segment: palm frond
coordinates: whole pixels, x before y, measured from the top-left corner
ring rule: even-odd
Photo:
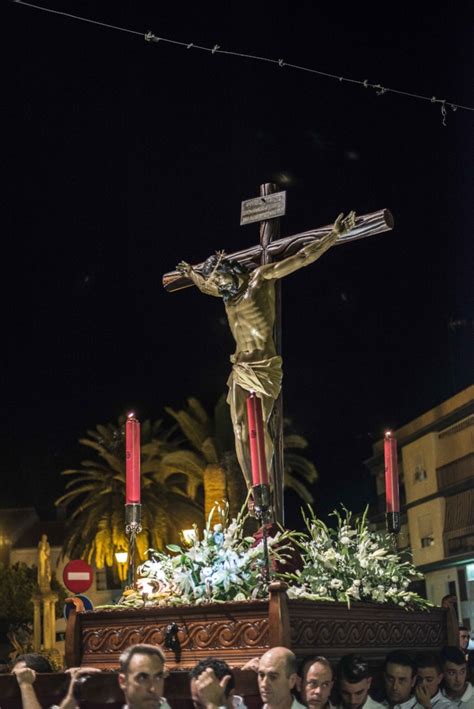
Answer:
[[[301,476],[307,483],[312,484],[318,479],[318,473],[314,464],[309,460],[298,454],[290,452],[285,452],[285,474],[287,472],[292,474]]]
[[[313,503],[314,499],[313,496],[308,489],[305,484],[304,484],[290,473],[285,473],[285,487],[293,490],[305,503],[309,504]]]
[[[208,434],[206,426],[201,423],[198,419],[194,418],[191,414],[184,410],[176,411],[169,407],[165,407],[165,410],[176,420],[184,434],[188,439],[193,447],[197,450],[201,450],[202,443],[206,438]]]
[[[158,472],[169,473],[179,472],[196,476],[201,475],[206,465],[205,459],[192,451],[180,450],[169,453],[163,456],[158,467]]]
[[[308,446],[308,442],[303,436],[293,433],[289,434],[284,434],[284,444],[285,448],[306,449]]]

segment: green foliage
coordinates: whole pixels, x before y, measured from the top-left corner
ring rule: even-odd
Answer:
[[[0,566],[0,620],[6,621],[11,625],[23,625],[32,622],[33,618],[33,612],[32,595],[37,587],[37,572],[35,567],[29,567],[23,563],[17,563],[10,566]]]
[[[12,626],[26,625],[33,622],[33,608],[32,597],[33,593],[38,591],[37,580],[37,566],[27,566],[23,562],[8,566],[0,565],[0,620],[8,622]],[[51,585],[52,590],[58,594],[59,598],[56,608],[56,618],[62,615],[64,603],[67,593],[53,574]]]

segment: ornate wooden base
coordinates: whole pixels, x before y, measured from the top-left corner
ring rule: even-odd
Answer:
[[[412,652],[423,650],[439,650],[444,644],[457,644],[457,622],[445,609],[436,608],[428,612],[410,612],[390,605],[355,603],[351,609],[340,603],[287,600],[284,584],[276,583],[271,586],[270,598],[264,601],[160,608],[97,610],[70,614],[66,634],[66,661],[68,666],[86,665],[109,669],[117,668],[119,654],[131,644],[142,642],[160,645],[164,649],[169,669],[182,670],[189,669],[200,659],[213,655],[225,660],[231,667],[241,667],[249,660],[278,645],[290,647],[300,658],[308,654],[321,653],[334,660],[349,652],[363,652],[374,664],[395,648],[402,648]]]

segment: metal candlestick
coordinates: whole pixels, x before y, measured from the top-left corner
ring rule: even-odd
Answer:
[[[142,531],[141,520],[141,503],[127,503],[125,506],[125,531],[128,538],[128,542],[129,546],[128,555],[129,562],[127,584],[131,588],[135,585],[135,562],[136,540],[137,535]]]
[[[268,549],[268,531],[266,526],[270,519],[271,501],[270,486],[267,484],[261,484],[253,486],[253,494],[255,514],[261,523],[262,529],[263,548],[264,554],[264,574],[267,582],[271,582],[271,573]]]
[[[401,527],[400,516],[400,512],[386,512],[386,526],[387,532],[397,534],[400,532]]]

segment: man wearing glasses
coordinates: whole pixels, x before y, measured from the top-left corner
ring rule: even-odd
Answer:
[[[330,695],[334,685],[332,668],[328,660],[322,656],[316,656],[305,661],[303,665],[302,672],[301,696],[308,709],[335,709],[330,701]]]

